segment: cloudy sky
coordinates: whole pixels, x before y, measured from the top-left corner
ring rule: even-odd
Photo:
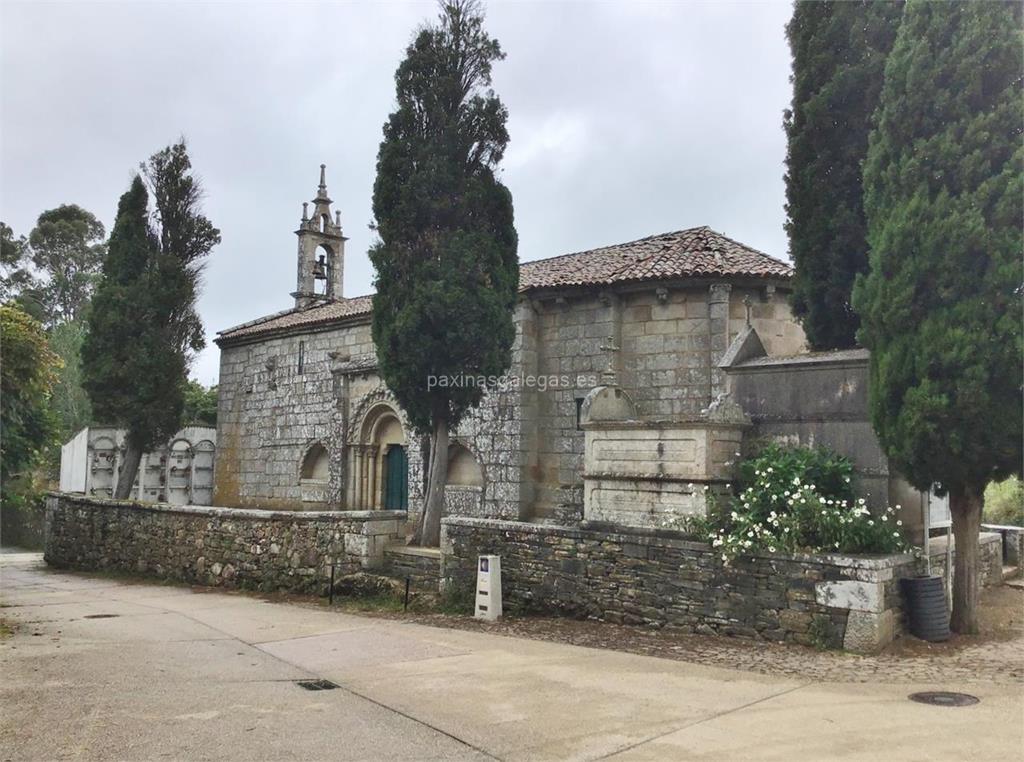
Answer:
[[[295,281],[295,231],[304,201],[314,197],[320,163],[327,163],[328,186],[347,236],[344,294],[357,296],[373,290],[368,248],[375,158],[383,123],[394,104],[393,73],[418,25],[435,15],[434,2],[184,2],[0,2],[0,218],[25,235],[41,210],[76,202],[111,226],[117,203],[139,162],[183,134],[189,141],[193,162],[206,187],[205,210],[224,237],[209,259],[200,309],[211,342],[192,371],[205,384],[217,377],[216,331],[291,306]],[[790,2],[501,2],[491,0],[487,26],[508,53],[494,73],[494,87],[509,108],[511,141],[503,166],[504,180],[514,195],[521,260],[531,260],[705,224],[776,256],[785,257],[782,110],[789,104],[789,57],[782,29],[791,12]]]

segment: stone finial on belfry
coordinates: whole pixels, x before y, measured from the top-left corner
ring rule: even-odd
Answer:
[[[319,191],[324,194],[326,194],[326,188],[325,173],[326,165],[321,163],[320,168],[320,172]]]
[[[751,326],[752,302],[749,294],[743,297],[742,302],[744,306],[745,310],[745,323],[747,327]]]
[[[303,202],[302,205],[303,209],[302,216],[302,221],[304,222],[308,221],[308,202]]]

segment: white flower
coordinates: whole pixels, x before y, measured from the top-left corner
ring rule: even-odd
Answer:
[[[721,557],[722,561],[725,562],[729,559],[728,558],[726,554],[723,554]]]
[[[776,552],[776,548],[773,546],[769,546],[768,550],[773,553]]]
[[[846,483],[850,483],[851,480],[849,476],[845,476],[844,479],[844,480]]]
[[[875,522],[871,519],[869,519],[867,523],[868,523],[869,526],[873,526]]]
[[[773,473],[773,468],[771,467],[769,467],[766,469],[766,473]]]
[[[837,550],[840,546],[839,542],[835,542],[834,546]]]
[[[899,532],[897,531],[895,531],[892,533],[893,537],[899,538]]]
[[[902,526],[903,524],[902,520],[897,520],[896,523],[897,526]]]

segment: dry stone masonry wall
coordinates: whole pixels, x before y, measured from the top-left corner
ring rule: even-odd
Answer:
[[[579,616],[620,623],[675,627],[687,632],[729,635],[843,648],[856,651],[874,651],[891,641],[903,628],[897,578],[915,573],[916,559],[908,555],[861,558],[834,556],[740,558],[727,567],[708,545],[683,539],[678,533],[617,529],[613,527],[578,528],[449,517],[442,523],[442,584],[458,587],[473,586],[477,556],[492,553],[502,556],[502,582],[506,608]]]
[[[51,566],[88,570],[115,570],[152,575],[196,584],[321,594],[326,587],[332,563],[338,576],[382,566],[385,548],[397,533],[405,515],[386,511],[364,512],[281,512],[151,504],[54,494],[47,497],[45,559]]]

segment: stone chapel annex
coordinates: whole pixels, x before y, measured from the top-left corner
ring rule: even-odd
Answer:
[[[451,515],[574,523],[582,516],[584,432],[580,428],[581,407],[596,378],[611,369],[645,420],[693,419],[726,389],[719,360],[749,319],[769,355],[791,355],[804,349],[804,334],[787,306],[792,267],[704,226],[522,264],[511,378],[566,376],[569,385],[509,384],[489,392],[481,406],[453,433],[445,511]],[[344,238],[339,213],[333,214],[322,168],[311,214],[306,203],[298,230],[297,284],[293,308],[219,332],[217,342],[221,351],[214,505],[305,510],[407,509],[413,522],[423,493],[426,440],[417,437],[379,377],[370,326],[371,296],[343,298]]]

